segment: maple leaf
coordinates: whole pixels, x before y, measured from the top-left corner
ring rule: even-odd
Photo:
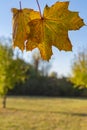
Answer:
[[[16,47],[16,46],[20,48],[22,50],[26,49],[25,48],[24,44],[27,39],[28,36],[30,32],[30,29],[28,25],[29,21],[37,18],[40,18],[39,12],[32,10],[34,9],[30,9],[24,8],[26,9],[20,9],[12,8],[13,18],[13,46]]]
[[[37,19],[32,20],[28,23],[30,30],[29,37],[26,46],[26,50],[31,50],[35,48],[39,48],[41,55],[44,60],[49,60],[52,54],[52,46],[54,46],[58,48],[60,50],[70,51],[72,50],[72,46],[70,41],[68,37],[68,31],[71,30],[77,30],[84,25],[83,19],[80,18],[78,14],[78,12],[73,12],[68,10],[68,8],[69,2],[67,1],[65,2],[57,2],[49,8],[46,4],[46,7],[44,9],[43,16],[40,15],[40,18],[35,18]]]

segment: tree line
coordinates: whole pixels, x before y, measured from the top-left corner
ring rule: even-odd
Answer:
[[[57,97],[87,97],[87,89],[85,88],[79,89],[78,87],[74,87],[74,85],[69,81],[68,81],[66,77],[59,78],[59,79],[52,77],[47,77],[42,76],[38,77],[35,77],[27,79],[25,83],[21,83],[21,82],[15,85],[15,86],[11,91],[10,89],[8,94],[10,95],[21,96],[42,96]]]

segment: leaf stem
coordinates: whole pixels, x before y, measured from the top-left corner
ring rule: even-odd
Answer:
[[[42,18],[41,10],[40,5],[38,1],[39,0],[36,0],[36,4],[37,3],[40,14],[41,18]]]
[[[21,1],[19,1],[20,11],[22,8]]]

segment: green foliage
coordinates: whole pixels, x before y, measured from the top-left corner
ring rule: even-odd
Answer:
[[[25,80],[26,70],[27,70],[26,63],[21,59],[18,58],[14,60],[13,59],[9,66],[6,72],[7,77],[6,78],[8,85],[10,88],[14,86],[14,84],[18,82],[23,81]]]
[[[18,58],[14,59],[13,58],[13,53],[12,48],[9,47],[4,45],[0,44],[0,94],[5,95],[8,91],[8,89],[12,89],[17,82],[24,81],[26,77],[26,71],[28,66],[23,60]]]
[[[87,87],[87,53],[84,49],[84,51],[78,53],[74,60],[72,67],[72,77],[70,78],[71,82],[73,82],[76,86],[83,87]]]
[[[6,93],[7,89],[6,91],[5,86],[9,86],[5,84],[7,84],[6,80],[7,74],[6,74],[9,66],[12,61],[12,58],[13,54],[12,49],[7,46],[2,46],[4,45],[0,44],[0,92],[1,94]],[[8,72],[8,74],[9,74],[9,73]]]
[[[72,83],[68,81],[67,82],[67,78],[60,78],[58,79],[54,77],[41,76],[33,75],[29,73],[29,79],[28,77],[25,83],[20,83],[16,84],[16,86],[11,90],[10,90],[8,94],[13,95],[20,95],[31,96],[29,95],[34,96],[47,96],[56,97],[54,96],[58,97],[60,96],[63,97],[70,97],[81,96],[80,91],[79,89],[74,88]]]

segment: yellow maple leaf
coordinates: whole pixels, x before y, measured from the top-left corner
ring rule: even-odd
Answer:
[[[13,38],[13,46],[16,47],[16,46],[20,48],[22,50],[26,49],[25,48],[25,45],[24,44],[28,37],[30,32],[30,28],[29,28],[28,24],[30,20],[33,20],[37,18],[40,18],[39,12],[35,11],[34,10],[25,8],[26,9],[20,9],[12,8],[13,17],[12,22],[13,20],[13,36],[12,34]]]
[[[37,19],[32,20],[28,23],[30,30],[29,36],[26,47],[26,50],[31,50],[35,48],[39,48],[41,55],[44,60],[49,60],[52,54],[52,46],[54,46],[58,48],[60,50],[70,51],[72,50],[72,46],[70,41],[68,37],[68,31],[71,30],[77,30],[84,25],[83,19],[80,18],[78,14],[78,12],[73,12],[68,10],[68,8],[69,2],[65,1],[67,2],[57,2],[53,5],[50,7],[46,6],[44,9],[43,16],[40,16],[40,18],[35,18]]]

